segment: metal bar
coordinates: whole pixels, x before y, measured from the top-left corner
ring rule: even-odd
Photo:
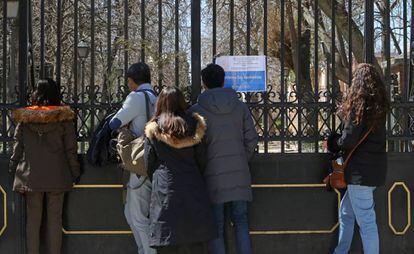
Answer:
[[[411,7],[411,25],[410,23],[411,28],[410,49],[410,74],[408,92],[408,97],[409,101],[414,101],[414,5],[412,2]]]
[[[78,34],[78,0],[74,0],[74,43],[73,47],[74,61],[73,63],[74,67],[74,84],[73,97],[73,101],[76,105],[78,102],[78,54],[77,46],[79,41]]]
[[[214,58],[216,56],[217,52],[217,44],[216,40],[217,34],[216,28],[217,30],[217,0],[212,0],[212,26],[213,24],[212,31],[212,58]]]
[[[319,34],[319,11],[318,0],[314,0],[314,13],[315,11],[314,18],[314,68],[314,90],[315,102],[319,102],[319,75],[318,77],[319,71],[319,42],[318,38]],[[314,120],[315,118],[314,126],[315,130],[318,130],[318,114],[319,113],[315,112],[315,115]],[[315,152],[318,153],[319,151],[319,139],[318,137],[315,141]]]
[[[145,0],[141,0],[140,8],[141,20],[141,62],[145,62],[145,50],[146,44],[145,39],[146,41],[145,21]]]
[[[234,53],[234,0],[230,0],[230,55],[233,55]]]
[[[391,101],[391,45],[391,30],[390,23],[391,25],[390,14],[390,1],[385,1],[385,35],[386,36],[384,48],[386,61],[385,75],[385,79],[388,99]],[[392,135],[391,126],[391,114],[390,109],[387,113],[387,129],[388,135],[386,136],[390,136]],[[388,150],[390,152],[394,150],[394,147],[392,146],[392,142],[389,141]]]
[[[90,82],[89,86],[90,92],[90,98],[89,96],[90,103],[92,106],[95,102],[95,86],[96,88],[95,81],[95,0],[91,0],[91,52],[91,56],[90,60],[91,66],[90,65],[91,70],[90,71]],[[94,128],[95,124],[95,114],[93,110],[92,110],[90,115],[91,125],[89,129],[91,132]]]
[[[7,80],[7,67],[8,69],[7,62],[7,17],[7,1],[3,1],[2,10],[3,10],[2,15],[3,16],[2,23],[2,70],[1,68],[2,81],[1,86],[2,84],[2,103],[5,104],[7,103],[7,84],[6,86]],[[2,120],[2,137],[7,137],[7,116],[6,111],[2,110],[1,112]],[[2,146],[2,154],[6,154],[7,152],[7,143],[3,141]]]
[[[192,74],[191,76],[192,82],[191,97],[192,103],[195,103],[201,91],[201,82],[200,78],[201,70],[201,13],[201,5],[199,0],[192,0],[191,3],[191,70]]]
[[[28,7],[29,1],[24,1],[19,3],[19,16],[20,14],[19,21],[19,102],[20,106],[25,106],[27,103],[27,93],[28,71]]]
[[[249,0],[247,0],[246,5],[246,14],[247,18],[246,22],[247,24],[246,41],[246,54],[249,55],[250,55],[251,49],[250,45],[251,29],[251,1]]]
[[[301,54],[301,47],[302,25],[302,21],[303,17],[302,8],[302,0],[298,0],[297,3],[297,42],[295,46],[296,46],[296,59],[297,63],[296,74],[296,85],[297,99],[300,104],[302,102],[302,98],[303,96],[301,86],[303,85],[301,82],[301,60],[300,62]],[[298,136],[302,138],[302,113],[303,107],[298,107]],[[298,152],[301,153],[302,151],[302,142],[303,141],[299,140],[298,145]]]
[[[263,134],[264,138],[264,153],[268,154],[269,130],[269,99],[267,91],[265,91],[262,95],[264,101],[264,105],[265,105],[263,114],[264,118],[264,132]],[[264,41],[263,48],[263,52],[266,57],[267,55],[267,50],[268,28],[267,24],[268,20],[268,7],[267,0],[263,0],[263,23],[264,21],[263,30]],[[266,58],[266,67],[267,65],[267,56]],[[248,48],[250,49],[250,45]],[[266,80],[268,80],[267,77]],[[267,76],[267,71],[266,74]],[[267,83],[266,86],[267,88]]]
[[[404,70],[403,77],[403,84],[401,84],[402,88],[402,99],[404,102],[408,101],[408,93],[409,95],[408,89],[409,85],[408,84],[409,78],[408,73],[409,75],[409,64],[407,44],[408,44],[408,31],[407,24],[408,20],[407,13],[407,0],[403,0],[402,5],[403,3],[403,72]],[[409,130],[408,128],[409,124],[408,114],[406,115],[401,116],[403,120],[404,118],[403,129],[403,134],[404,136],[408,136]],[[408,149],[409,145],[407,140],[403,140],[402,143],[402,148],[404,152],[408,151]]]
[[[124,47],[124,74],[127,72],[129,63],[128,58],[129,57],[128,50],[129,50],[128,45],[129,40],[128,25],[129,9],[129,5],[128,0],[124,0],[124,32],[123,30],[124,36],[124,42],[125,40]],[[124,76],[124,85],[128,84],[127,83],[127,78],[125,74]]]
[[[179,55],[180,54],[179,49],[179,1],[177,0],[175,0],[175,29],[175,52],[174,50],[175,58],[175,86],[179,87],[179,70],[180,66]]]
[[[365,16],[364,35],[365,39],[364,44],[364,54],[365,62],[368,63],[373,63],[374,61],[374,47],[375,43],[374,38],[374,1],[372,0],[365,0]]]
[[[213,54],[212,58],[214,62],[214,58],[217,54],[217,0],[212,0],[213,10],[212,9],[213,15],[213,21],[212,19],[213,26],[212,37],[213,35],[212,41],[213,39]]]
[[[281,54],[280,58],[281,72],[281,86],[280,99],[281,103],[284,103],[286,99],[285,93],[285,49],[284,45],[285,41],[285,1],[281,0],[280,3],[281,18],[280,22],[281,30]],[[281,136],[285,137],[285,126],[286,122],[285,120],[287,107],[282,107],[280,108],[281,112],[281,123],[282,127],[281,130]],[[285,142],[283,139],[281,142],[281,153],[285,153]]]
[[[336,51],[335,53],[336,46],[335,48],[336,34],[336,1],[332,1],[332,11],[331,36],[331,67],[331,83],[332,95],[332,99],[331,103],[332,103],[331,109],[332,107],[332,112],[335,112],[336,108],[336,100],[339,90],[339,86],[337,89],[336,84],[336,62],[335,57]],[[332,130],[335,131],[336,129],[336,114],[332,113]]]
[[[59,85],[60,87],[61,79],[61,48],[62,28],[62,0],[57,0],[57,36],[56,55],[56,81]]]
[[[74,0],[74,41],[73,50],[74,60],[73,64],[74,78],[74,85],[72,97],[73,102],[76,106],[78,103],[79,98],[78,95],[78,66],[79,68],[78,61],[78,57],[77,46],[79,41],[78,34],[78,0]],[[75,125],[75,129],[78,133],[78,119],[74,120]],[[78,113],[79,109],[75,107],[75,112]]]
[[[390,3],[389,1],[385,1],[385,20],[384,24],[385,28],[385,37],[384,52],[386,60],[385,77],[387,91],[387,95],[390,100],[391,98],[390,88],[391,84],[391,45],[390,47],[391,41],[391,37],[390,16]],[[390,121],[387,121],[389,126],[388,130],[390,130]]]
[[[109,96],[110,92],[109,94],[108,86],[110,81],[109,78],[111,74],[112,68],[112,38],[111,33],[112,19],[112,0],[107,0],[107,73],[106,75],[107,77],[105,81],[103,89],[103,93],[105,101],[110,99]]]
[[[402,5],[403,3],[403,72],[404,70],[403,77],[403,81],[404,83],[400,85],[403,87],[402,92],[402,96],[403,100],[408,100],[408,91],[407,93],[408,85],[408,66],[409,68],[408,55],[407,45],[408,43],[408,31],[407,24],[408,20],[407,15],[407,0],[403,0]]]
[[[163,15],[162,4],[162,0],[158,0],[158,55],[159,59],[158,68],[158,87],[161,91],[163,80],[163,71],[162,73],[163,65],[162,60],[163,44],[162,31]]]
[[[35,85],[34,83],[35,81],[35,72],[34,68],[35,64],[34,60],[33,39],[33,27],[34,26],[30,25],[29,24],[28,29],[29,43],[28,43],[29,65],[29,73],[28,86],[29,84],[31,88],[34,89]],[[32,1],[29,1],[28,19],[30,23],[31,25],[32,20]]]
[[[349,36],[348,55],[348,64],[349,62],[348,71],[348,86],[351,86],[352,82],[353,62],[353,57],[352,53],[353,45],[352,38],[353,40],[352,31],[353,11],[352,8],[352,0],[348,0],[348,32]]]
[[[40,3],[40,78],[43,79],[45,78],[45,0],[41,0]]]
[[[18,83],[19,87],[19,106],[27,106],[27,93],[28,71],[28,14],[30,1],[21,1],[19,4],[19,44],[19,52],[18,73],[19,79]],[[17,213],[20,217],[19,234],[18,246],[21,251],[20,253],[26,253],[26,240],[25,227],[23,222],[26,220],[25,206],[25,200],[18,194],[16,202],[18,204],[17,209]]]
[[[268,47],[268,4],[267,0],[263,0],[263,12],[264,10],[263,17],[263,23],[264,21],[263,30],[264,40],[263,45],[264,55],[267,55]]]

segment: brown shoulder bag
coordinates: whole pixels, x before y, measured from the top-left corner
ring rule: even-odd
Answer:
[[[332,171],[328,176],[324,178],[323,183],[325,183],[328,187],[328,185],[336,189],[343,189],[347,187],[347,185],[345,179],[345,170],[352,156],[356,150],[367,138],[374,128],[372,126],[367,132],[354,147],[349,154],[344,162],[345,163],[339,164],[336,160],[332,160],[331,163],[332,167]]]
[[[144,159],[145,141],[145,136],[136,137],[134,133],[130,130],[128,126],[121,128],[118,135],[116,148],[119,156],[122,162],[122,167],[126,170],[141,176],[147,176],[147,170],[145,167]],[[149,99],[148,94],[144,91],[146,107],[146,118],[147,122],[150,118]]]

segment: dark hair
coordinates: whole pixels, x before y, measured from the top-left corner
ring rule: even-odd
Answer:
[[[189,129],[186,122],[183,118],[188,107],[183,94],[178,88],[174,87],[167,87],[162,90],[159,96],[157,101],[156,110],[153,120],[157,122],[162,133],[168,134],[174,137],[178,138],[182,138],[188,136]]]
[[[216,88],[223,87],[225,78],[225,74],[224,70],[221,66],[211,63],[213,64],[208,64],[201,72],[202,80],[205,86],[210,89]]]
[[[62,96],[60,92],[60,88],[59,87],[55,81],[51,79],[46,79],[44,80],[40,80],[37,82],[37,86],[32,96],[32,104],[38,106],[59,106],[61,103]]]
[[[148,65],[142,62],[138,62],[131,65],[128,69],[126,73],[127,78],[130,78],[138,85],[145,83],[151,83],[151,74],[150,69]]]
[[[352,84],[343,101],[340,107],[339,116],[346,121],[353,121],[358,126],[363,120],[367,121],[367,125],[370,127],[385,123],[386,115],[389,107],[389,103],[386,92],[385,86],[379,73],[373,65],[364,63],[358,65],[356,69],[354,70]]]

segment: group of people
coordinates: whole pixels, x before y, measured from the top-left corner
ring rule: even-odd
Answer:
[[[248,228],[247,203],[252,200],[251,183],[248,161],[252,156],[258,141],[258,136],[248,107],[239,100],[236,92],[228,88],[223,88],[225,75],[224,71],[219,65],[211,64],[202,70],[201,76],[205,92],[200,95],[198,103],[189,108],[181,91],[175,87],[164,88],[157,98],[151,86],[150,68],[144,63],[135,63],[127,71],[128,85],[131,92],[127,97],[122,107],[110,121],[110,128],[114,130],[128,124],[136,136],[146,135],[145,154],[145,162],[149,178],[131,173],[128,184],[125,211],[126,218],[133,231],[139,254],[161,253],[210,253],[225,254],[224,231],[224,204],[229,203],[231,208],[232,220],[236,227],[239,253],[252,253]],[[150,110],[153,116],[147,123],[146,116],[146,100],[149,100]]]
[[[224,231],[225,217],[228,213],[235,229],[237,254],[253,254],[249,235],[248,206],[252,199],[251,180],[249,164],[258,143],[258,136],[250,111],[232,88],[224,88],[225,71],[217,64],[210,64],[202,70],[201,75],[204,91],[198,98],[198,102],[190,107],[179,89],[171,86],[165,88],[157,95],[151,85],[150,68],[144,63],[137,63],[130,66],[126,74],[130,92],[120,109],[109,122],[109,126],[113,131],[126,126],[138,137],[145,135],[145,166],[149,177],[130,173],[125,208],[125,217],[132,230],[139,254],[226,254]],[[59,254],[61,250],[62,235],[61,230],[64,193],[71,190],[74,183],[79,182],[80,165],[77,159],[77,143],[74,125],[75,113],[67,106],[61,105],[61,96],[58,85],[52,80],[40,80],[32,97],[32,106],[13,111],[13,118],[16,123],[14,151],[10,161],[10,170],[14,176],[14,190],[25,196],[27,205],[27,254],[39,254],[39,235],[43,206],[43,198],[47,200],[48,251],[52,254]],[[385,138],[385,121],[388,104],[384,85],[379,74],[372,65],[362,64],[356,68],[352,85],[342,103],[339,114],[344,126],[342,134],[331,135],[326,145],[332,153],[342,153],[346,156],[369,128],[373,130],[353,155],[346,171],[347,190],[340,207],[340,222],[339,241],[335,254],[343,254],[350,250],[355,221],[359,224],[365,254],[379,254],[378,232],[375,215],[373,192],[376,187],[384,184],[386,171]],[[226,206],[230,209],[229,213],[224,212]],[[152,117],[147,119],[148,110]]]

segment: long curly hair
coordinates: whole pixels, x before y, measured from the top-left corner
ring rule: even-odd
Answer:
[[[353,73],[352,85],[346,94],[339,109],[339,117],[344,121],[352,121],[358,126],[364,119],[369,127],[376,126],[385,122],[387,112],[389,108],[389,104],[384,83],[379,73],[373,65],[365,63],[359,64]]]

